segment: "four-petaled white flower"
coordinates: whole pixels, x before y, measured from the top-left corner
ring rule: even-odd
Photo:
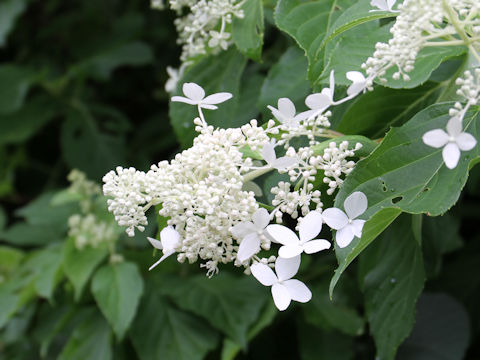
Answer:
[[[158,249],[163,251],[163,256],[155,263],[149,268],[149,272],[151,270],[169,256],[176,252],[177,247],[180,245],[181,237],[179,233],[171,226],[167,226],[160,232],[160,236],[161,240],[160,241],[149,237],[147,238],[152,245],[154,247]]]
[[[263,147],[262,152],[262,156],[269,166],[278,170],[286,169],[298,163],[298,160],[292,157],[284,156],[276,159],[275,149],[275,144],[271,143],[266,143]]]
[[[296,115],[296,110],[295,106],[291,100],[287,98],[280,98],[278,101],[278,109],[270,105],[267,106],[271,111],[275,118],[281,123],[293,128],[299,127],[299,121],[303,119],[302,114]]]
[[[304,252],[310,254],[329,249],[331,245],[329,241],[322,239],[318,239],[312,240],[320,233],[322,226],[322,215],[316,211],[310,211],[301,221],[299,227],[299,232],[300,238],[291,230],[284,226],[276,224],[267,226],[266,230],[275,241],[283,245],[279,251],[279,256],[283,258],[292,258]]]
[[[181,102],[186,103],[192,105],[196,105],[202,108],[207,109],[214,110],[218,108],[215,104],[219,104],[232,98],[232,94],[227,92],[216,93],[205,97],[205,93],[204,89],[195,83],[184,83],[182,88],[183,92],[186,97],[180,96],[173,96],[171,101],[176,102]]]
[[[345,212],[337,208],[329,208],[323,211],[322,216],[325,223],[333,229],[337,230],[336,235],[336,241],[339,247],[343,248],[349,245],[355,236],[361,239],[363,226],[364,226],[365,220],[355,219],[359,216],[364,213],[368,205],[368,201],[366,195],[361,192],[354,192],[345,199],[344,204]]]
[[[367,81],[363,74],[364,73],[362,73],[358,71],[350,71],[346,73],[346,76],[348,80],[352,81],[352,83],[347,90],[347,95],[350,96],[354,96],[361,92],[365,90],[367,85]]]
[[[370,4],[373,6],[377,7],[379,9],[370,10],[370,12],[380,11],[399,12],[392,9],[396,1],[397,0],[371,0]]]
[[[298,280],[291,278],[296,275],[300,265],[300,255],[297,256],[289,259],[277,258],[275,265],[276,275],[268,265],[260,263],[253,264],[250,268],[252,274],[259,282],[265,286],[271,286],[272,297],[277,308],[281,311],[286,310],[292,300],[304,303],[308,302],[312,298],[312,293],[304,283]]]
[[[450,170],[457,166],[460,156],[460,151],[468,151],[474,148],[477,143],[476,139],[470,134],[462,131],[462,122],[456,117],[452,117],[448,122],[446,127],[447,132],[441,129],[437,129],[431,130],[425,133],[422,138],[424,143],[429,146],[436,148],[441,148],[443,146],[442,155],[446,165]]]
[[[271,220],[268,212],[265,208],[260,208],[254,213],[252,218],[253,222],[242,222],[234,226],[230,231],[237,239],[241,239],[240,245],[237,254],[237,259],[241,262],[243,262],[251,257],[260,251],[261,240],[260,237],[264,236],[264,230]]]
[[[306,111],[300,114],[304,118],[313,118],[321,113],[334,103],[334,90],[335,86],[334,71],[332,70],[330,74],[330,83],[328,88],[324,88],[320,93],[315,93],[310,95],[306,97],[305,103],[311,110]]]

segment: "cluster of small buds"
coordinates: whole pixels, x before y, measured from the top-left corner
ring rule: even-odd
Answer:
[[[241,8],[242,3],[234,0],[189,0],[183,1],[171,0],[170,5],[171,9],[176,10],[179,14],[183,13],[185,7],[188,8],[185,16],[177,18],[175,22],[179,36],[177,42],[182,45],[181,61],[185,62],[198,56],[206,54],[208,52],[216,52],[227,49],[231,41],[231,34],[228,30],[234,17],[243,18],[244,14]]]
[[[296,219],[299,215],[298,209],[300,208],[301,214],[304,216],[309,213],[311,204],[315,204],[315,209],[320,210],[323,205],[320,198],[322,193],[318,190],[313,190],[314,186],[310,183],[306,183],[306,186],[298,190],[292,190],[292,185],[288,182],[280,181],[277,186],[271,189],[271,193],[275,195],[274,199],[272,200],[272,204],[276,209],[274,213],[278,223],[282,222],[282,218],[285,213],[289,214],[292,218]]]
[[[310,164],[315,167],[324,171],[324,175],[323,182],[328,184],[329,188],[326,193],[330,195],[343,184],[343,180],[340,178],[343,174],[348,175],[353,169],[355,165],[355,162],[351,160],[346,159],[354,156],[355,151],[359,150],[363,145],[359,143],[356,144],[354,149],[349,149],[349,145],[348,141],[343,141],[338,147],[335,142],[331,142],[322,155],[310,158]]]
[[[107,202],[109,211],[113,213],[118,224],[127,227],[126,231],[129,236],[133,236],[135,228],[143,232],[148,222],[144,212],[152,205],[152,197],[146,191],[148,180],[145,173],[132,167],[128,168],[117,167],[115,172],[112,170],[103,177],[104,184],[103,189],[105,196],[111,197]]]
[[[74,169],[68,174],[67,178],[71,183],[68,189],[68,192],[79,195],[81,196],[80,207],[83,213],[87,213],[91,210],[92,206],[92,197],[97,196],[102,194],[101,187],[96,183],[92,181],[87,179],[86,174],[76,169]]]
[[[396,80],[401,78],[405,81],[411,80],[408,73],[412,71],[418,54],[425,46],[461,45],[472,46],[470,39],[478,38],[478,31],[480,27],[480,20],[478,2],[471,0],[406,0],[398,6],[399,12],[395,23],[390,30],[393,36],[387,43],[377,43],[375,53],[362,66],[367,75],[367,80],[371,82],[375,77],[383,82],[387,82],[386,73],[391,68],[396,66],[396,70],[391,77]],[[453,37],[457,40],[442,41],[444,38]],[[478,48],[478,44],[476,51],[474,47],[470,48],[476,52]]]
[[[151,0],[150,5],[151,8],[157,10],[163,10],[165,8],[165,4],[163,0]]]
[[[79,214],[73,214],[68,220],[69,230],[68,235],[75,239],[75,246],[78,250],[82,250],[84,247],[89,246],[96,248],[103,244],[112,244],[118,239],[118,229],[115,223],[98,220],[94,214],[81,215]]]

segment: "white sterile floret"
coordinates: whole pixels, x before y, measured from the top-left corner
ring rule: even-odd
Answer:
[[[334,90],[335,86],[334,71],[332,70],[330,74],[330,83],[328,88],[323,88],[320,93],[315,93],[310,95],[306,97],[305,104],[312,110],[308,110],[300,114],[303,118],[313,118],[319,115],[325,111],[329,107],[334,103]]]
[[[324,222],[333,229],[337,230],[335,239],[339,247],[343,248],[349,245],[355,236],[361,239],[362,231],[365,221],[356,218],[364,213],[368,206],[368,201],[366,195],[361,192],[354,192],[345,199],[344,204],[345,212],[337,208],[327,208],[322,214]]]
[[[304,252],[308,254],[316,253],[323,250],[329,249],[331,245],[329,241],[322,239],[318,239],[312,240],[320,233],[322,226],[322,215],[316,211],[310,211],[301,221],[299,227],[299,232],[300,238],[291,230],[284,226],[276,224],[267,226],[267,231],[275,241],[283,245],[279,251],[279,256],[282,258],[292,258]]]
[[[392,9],[396,2],[396,0],[371,0],[370,4],[373,6],[377,7],[379,9],[370,10],[370,12],[380,11],[399,12]]]
[[[363,74],[363,73],[356,71],[350,71],[346,73],[346,76],[348,80],[352,81],[352,83],[347,90],[347,95],[352,97],[355,96],[361,92],[366,90],[369,85],[367,80]]]
[[[302,282],[292,278],[298,271],[300,264],[300,255],[289,259],[277,258],[275,265],[276,275],[268,265],[261,263],[255,263],[250,268],[252,274],[263,286],[271,286],[271,291],[274,302],[277,308],[281,311],[286,310],[292,300],[299,302],[305,303],[311,300],[312,294],[306,285]]]
[[[163,256],[155,263],[149,268],[149,272],[151,270],[159,264],[165,259],[171,255],[176,252],[181,242],[181,237],[179,233],[171,226],[166,226],[160,233],[160,241],[149,237],[147,238],[153,247],[157,249],[162,250]]]
[[[293,166],[297,164],[298,160],[292,157],[284,156],[277,159],[275,152],[275,144],[271,143],[265,143],[262,150],[262,155],[263,159],[267,162],[268,166],[274,168],[278,170],[283,170]]]
[[[296,115],[296,109],[294,103],[290,99],[286,98],[280,98],[278,101],[278,109],[270,105],[267,106],[271,111],[274,117],[282,124],[288,127],[295,128],[299,126],[299,121],[303,118],[299,115]]]
[[[429,146],[436,148],[440,148],[443,147],[442,154],[443,159],[446,165],[450,170],[457,166],[460,156],[460,151],[468,151],[474,148],[477,143],[476,139],[470,134],[462,131],[462,122],[456,117],[452,117],[448,122],[446,128],[447,132],[441,129],[437,129],[431,130],[425,133],[422,138],[424,143]]]
[[[214,110],[218,108],[215,104],[219,104],[232,98],[232,94],[227,92],[216,93],[205,97],[205,93],[204,89],[195,83],[183,83],[183,92],[186,97],[178,96],[173,96],[171,99],[172,102],[181,102],[186,103],[192,105],[196,105],[201,108],[207,109]]]
[[[250,221],[242,222],[232,227],[231,232],[235,238],[239,239],[240,245],[237,254],[237,258],[240,262],[244,262],[260,251],[261,246],[267,250],[270,248],[270,239],[265,234],[264,230],[270,221],[270,216],[267,210],[263,208],[260,208],[254,213],[252,218],[253,222]]]

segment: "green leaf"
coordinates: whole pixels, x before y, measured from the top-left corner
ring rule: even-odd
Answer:
[[[441,294],[423,294],[419,299],[415,326],[410,336],[400,348],[396,360],[460,360],[465,358],[471,336],[469,316],[460,302],[459,302],[449,295],[440,293]]]
[[[0,233],[0,239],[14,245],[23,247],[45,245],[57,242],[62,240],[64,236],[64,230],[57,226],[47,225],[33,225],[23,222],[17,222],[8,228],[7,230]]]
[[[380,86],[376,86],[373,91],[360,96],[349,106],[340,122],[336,128],[339,132],[347,134],[359,134],[375,138],[383,137],[391,126],[400,126],[408,120],[419,111],[432,104],[438,96],[442,88],[442,84],[430,82],[418,87],[413,89],[403,90],[393,89]]]
[[[63,258],[63,268],[66,276],[73,285],[75,292],[75,300],[78,301],[82,293],[84,287],[96,268],[105,258],[108,254],[107,248],[98,248],[86,247],[79,251],[75,246],[75,239],[69,236],[64,247]]]
[[[173,280],[163,285],[163,292],[172,297],[177,305],[183,309],[190,311],[204,318],[214,327],[221,330],[242,347],[246,347],[248,330],[256,321],[269,295],[268,290],[258,284],[251,278],[238,278],[222,273],[210,279],[202,275],[179,281]]]
[[[339,16],[344,9],[355,3],[353,0],[322,0],[312,1],[290,0],[280,0],[276,6],[275,17],[276,24],[278,28],[292,36],[307,55],[309,63],[309,78],[312,82],[322,70],[323,66],[323,55],[319,51],[329,28]]]
[[[357,336],[363,334],[364,330],[364,320],[354,308],[350,307],[343,301],[337,299],[331,300],[328,295],[328,282],[324,282],[319,284],[311,289],[314,295],[311,301],[306,304],[303,308],[305,320],[309,323],[327,331],[337,330],[347,335]]]
[[[153,360],[157,359],[168,360],[202,360],[210,350],[215,348],[218,342],[218,334],[207,325],[205,321],[194,316],[187,312],[178,311],[165,297],[160,294],[157,284],[147,291],[141,303],[141,310],[132,325],[130,337],[140,360]]]
[[[126,262],[105,265],[96,272],[92,280],[91,289],[93,295],[100,309],[111,325],[118,339],[122,339],[129,327],[136,313],[138,304],[143,291],[143,280],[135,264]]]
[[[349,30],[359,25],[371,21],[386,18],[393,17],[398,14],[386,11],[370,11],[377,8],[371,5],[371,0],[359,0],[353,5],[346,9],[337,19],[329,29],[325,37],[323,45],[337,36],[348,30]]]
[[[480,156],[479,146],[468,152],[462,152],[457,168],[450,170],[444,164],[440,148],[436,149],[423,144],[422,135],[430,130],[438,128],[444,129],[449,118],[448,109],[454,104],[446,103],[431,106],[421,112],[400,128],[393,128],[371,155],[357,163],[355,168],[345,181],[335,200],[335,207],[342,207],[346,197],[356,191],[362,191],[368,198],[368,208],[361,218],[368,219],[373,216],[365,225],[364,234],[361,239],[356,238],[350,245],[343,249],[337,249],[337,256],[340,265],[331,281],[330,291],[332,291],[341,274],[349,264],[381,231],[370,234],[370,229],[380,218],[384,220],[382,230],[402,211],[414,214],[423,213],[436,216],[446,212],[457,201],[468,176],[468,170]],[[480,115],[477,108],[468,112],[464,119],[464,130],[480,139]],[[382,215],[386,211],[391,214],[386,217]]]
[[[18,309],[19,296],[8,291],[6,291],[0,287],[0,329],[4,327],[12,316],[13,316]]]
[[[24,217],[29,224],[36,225],[49,225],[56,226],[63,230],[67,231],[67,222],[69,217],[73,214],[78,211],[78,204],[72,204],[61,206],[52,206],[51,203],[55,193],[51,192],[45,192],[32,201],[15,212],[16,215]]]
[[[260,61],[263,42],[264,24],[263,5],[261,0],[246,0],[241,7],[244,13],[244,17],[241,19],[235,17],[232,22],[232,28],[233,40],[240,52],[255,61]]]
[[[100,80],[107,80],[111,75],[114,70],[122,66],[142,66],[151,63],[154,57],[152,49],[145,43],[136,41],[134,42],[123,44],[109,48],[75,65],[71,69],[71,76],[78,76],[79,73],[86,73]]]
[[[117,133],[110,131],[108,133],[101,130],[98,123],[89,109],[83,104],[77,101],[75,110],[70,111],[67,119],[62,125],[60,138],[63,157],[68,165],[72,168],[76,168],[86,172],[87,176],[92,179],[100,179],[109,170],[124,163],[125,149],[122,129]]]
[[[412,216],[404,215],[397,219],[375,243],[361,256],[372,257],[373,268],[366,274],[363,284],[365,297],[365,306],[370,329],[376,343],[377,355],[380,359],[391,360],[395,359],[395,355],[398,347],[410,333],[414,325],[416,304],[424,285],[425,279],[425,274],[421,249],[412,232]]]
[[[58,109],[52,101],[46,97],[42,96],[36,96],[30,100],[20,108],[12,113],[4,114],[0,114],[0,144],[15,144],[24,142],[34,136],[38,131],[55,117],[58,113]]]
[[[6,43],[7,37],[13,28],[17,19],[24,11],[26,7],[26,0],[4,0],[0,5],[0,47],[3,47]]]
[[[61,360],[74,360],[97,359],[108,360],[113,359],[112,346],[112,334],[108,324],[96,310],[92,309],[85,315],[85,318],[73,332],[68,342],[63,349],[58,359]]]
[[[209,110],[203,110],[207,123],[217,127],[227,128],[234,127],[244,124],[236,124],[232,121],[237,110],[237,103],[239,95],[240,83],[240,79],[247,60],[237,51],[232,48],[215,56],[207,57],[191,67],[182,78],[179,84],[190,82],[196,83],[205,89],[206,95],[219,92],[229,92],[234,95],[233,99],[227,101],[218,105],[218,109],[213,111]],[[179,102],[171,102],[169,112],[171,123],[180,144],[185,148],[191,146],[193,139],[197,134],[194,130],[193,120],[198,116],[197,107]],[[179,91],[175,95],[183,95]]]
[[[310,85],[307,79],[306,66],[307,68],[307,59],[300,49],[296,46],[290,46],[280,58],[278,62],[272,66],[267,75],[261,88],[261,92],[258,101],[258,106],[264,113],[267,118],[271,118],[270,111],[266,109],[267,105],[277,106],[278,99],[285,97],[291,99],[294,103],[303,102],[310,90]]]
[[[31,86],[36,80],[38,76],[29,70],[19,66],[11,64],[0,64],[0,115],[11,113],[19,109],[23,104],[28,91]]]
[[[0,282],[4,281],[6,276],[13,272],[19,265],[21,261],[25,256],[24,252],[12,247],[4,246],[0,246],[0,277],[1,281]]]
[[[426,270],[429,278],[439,275],[442,267],[443,255],[460,248],[463,244],[460,234],[460,222],[458,218],[448,213],[440,217],[424,217],[422,229],[423,248]]]

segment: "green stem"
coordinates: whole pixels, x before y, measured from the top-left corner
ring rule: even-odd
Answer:
[[[245,175],[244,176],[243,178],[245,183],[252,180],[256,178],[273,170],[274,168],[269,167],[267,168],[261,168],[250,172]]]

